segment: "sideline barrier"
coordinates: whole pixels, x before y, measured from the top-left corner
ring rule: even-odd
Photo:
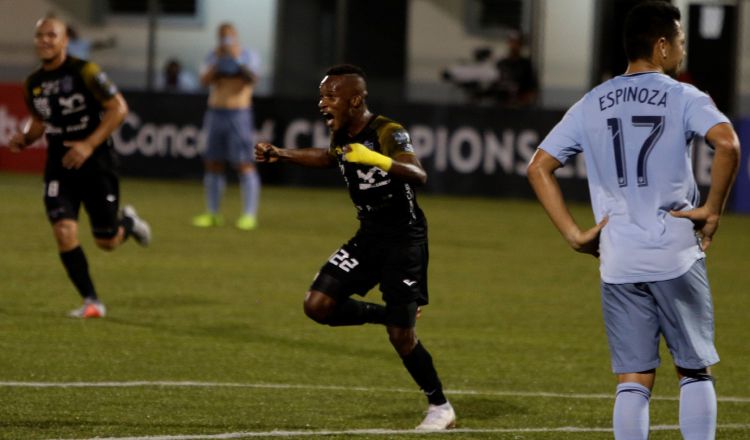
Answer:
[[[17,84],[0,84],[0,170],[9,170],[21,172],[42,172],[46,155],[46,144],[43,139],[26,148],[22,153],[12,153],[7,147],[10,139],[20,127],[24,125],[28,117],[28,112],[24,103],[23,91],[21,86]]]
[[[563,115],[557,111],[512,111],[482,108],[380,103],[370,101],[370,108],[404,124],[410,133],[415,150],[429,176],[425,191],[440,193],[522,197],[533,196],[525,176],[526,165],[542,137]],[[132,111],[114,139],[116,147],[122,158],[123,172],[131,175],[200,178],[202,171],[199,155],[205,141],[200,131],[205,105],[205,96],[128,93],[126,97]],[[254,103],[257,140],[267,141],[280,146],[299,148],[328,146],[329,134],[317,108],[317,100],[258,98]],[[343,185],[339,173],[328,170],[312,170],[286,164],[259,166],[265,181],[280,184],[319,186]],[[561,173],[566,192],[572,198],[585,200],[588,196],[581,156],[578,166],[567,167]]]
[[[410,133],[415,150],[430,178],[423,191],[432,193],[530,198],[534,195],[526,179],[526,164],[543,137],[564,114],[560,111],[536,110],[508,110],[495,108],[382,103],[371,101],[370,108],[403,123]],[[201,152],[205,142],[201,129],[206,103],[205,94],[184,94],[123,92],[131,110],[123,125],[113,136],[115,147],[121,158],[121,171],[124,175],[145,177],[201,179],[202,174]],[[256,129],[256,140],[268,141],[280,146],[302,148],[328,145],[328,130],[320,117],[316,99],[257,98],[254,103]],[[286,164],[259,166],[264,182],[284,185],[343,186],[339,172],[329,170],[313,170]],[[7,145],[7,141],[28,115],[24,105],[20,85],[0,85],[0,146]],[[579,155],[576,161],[557,171],[561,186],[568,200],[589,201],[583,155]],[[0,170],[42,171],[45,151],[43,141],[20,154],[11,154],[7,148],[0,147]],[[696,144],[693,160],[696,179],[703,190],[710,181],[711,150],[700,139]],[[738,203],[749,199],[745,196],[734,198],[737,209],[744,209]],[[744,139],[750,140],[746,127]]]

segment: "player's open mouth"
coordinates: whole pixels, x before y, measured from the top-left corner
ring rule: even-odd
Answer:
[[[327,112],[322,112],[323,119],[324,119],[327,126],[330,127],[333,125],[334,120],[334,116],[331,114]]]

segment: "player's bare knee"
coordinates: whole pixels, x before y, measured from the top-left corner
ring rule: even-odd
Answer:
[[[53,233],[58,245],[58,248],[62,251],[68,251],[78,246],[77,225],[74,221],[63,220],[53,224]]]
[[[311,319],[320,324],[326,324],[331,312],[331,308],[328,302],[320,295],[315,292],[311,291],[307,293],[303,305],[304,313]]]
[[[387,330],[389,337],[389,341],[400,356],[406,356],[413,350],[417,343],[416,335],[413,328],[405,328],[389,326],[388,325]]]
[[[118,237],[114,237],[110,239],[105,239],[99,238],[95,240],[96,245],[101,249],[107,251],[112,251],[117,248],[118,244],[119,244],[117,238]]]
[[[124,236],[124,230],[121,226],[113,230],[99,231],[94,231],[94,236],[96,245],[101,249],[108,251],[112,251],[116,249],[123,242]]]
[[[305,315],[314,321],[320,324],[325,324],[326,322],[327,314],[321,308],[314,305],[307,301],[305,301],[303,305]]]
[[[206,171],[213,173],[223,173],[225,170],[225,166],[223,162],[213,161],[205,161],[205,167]]]
[[[243,164],[239,164],[236,168],[236,170],[238,174],[242,174],[251,173],[255,171],[255,166],[251,163],[241,163]]]

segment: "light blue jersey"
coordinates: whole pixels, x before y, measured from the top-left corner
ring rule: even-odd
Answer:
[[[655,71],[615,77],[594,88],[572,107],[539,146],[563,164],[578,153],[584,152],[593,211],[597,222],[607,215],[609,222],[602,230],[600,244],[600,268],[602,281],[614,284],[670,280],[685,274],[695,262],[704,256],[690,220],[673,218],[669,210],[687,210],[699,206],[700,196],[693,174],[690,153],[691,141],[696,134],[703,136],[716,124],[729,122],[706,94],[693,87]]]

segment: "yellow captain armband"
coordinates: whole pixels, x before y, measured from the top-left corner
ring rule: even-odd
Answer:
[[[393,159],[389,157],[371,150],[359,143],[353,143],[348,145],[345,149],[344,159],[349,162],[375,166],[385,171],[389,171],[393,163]]]

